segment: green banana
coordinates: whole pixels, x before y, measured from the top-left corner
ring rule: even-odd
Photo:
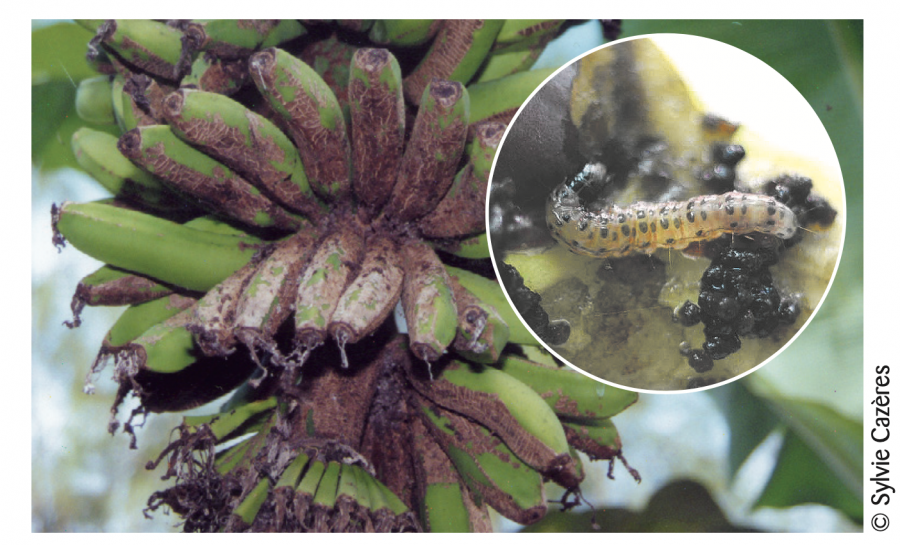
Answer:
[[[181,225],[189,228],[206,232],[232,236],[236,237],[245,244],[265,244],[262,239],[247,232],[243,229],[231,222],[226,221],[221,217],[213,215],[203,215],[192,219]]]
[[[77,88],[75,104],[76,112],[81,119],[89,123],[101,125],[109,125],[117,123],[112,102],[112,82],[109,76],[104,75],[80,81]]]
[[[530,70],[546,47],[555,37],[555,33],[535,34],[513,44],[492,50],[478,74],[476,79],[479,83],[498,79],[513,74]]]
[[[333,513],[337,496],[337,492],[342,466],[339,462],[332,461],[327,464],[324,473],[314,495],[310,509],[312,520],[312,532],[319,532],[327,531],[330,527],[330,518]]]
[[[234,470],[241,461],[245,460],[247,456],[252,456],[251,452],[253,447],[256,443],[249,438],[229,447],[225,450],[217,454],[214,466],[217,472],[224,475]]]
[[[85,306],[122,306],[139,304],[169,295],[174,292],[170,287],[162,285],[151,279],[107,266],[103,266],[93,273],[83,278],[78,284],[70,306],[73,313],[73,321],[64,323],[70,328],[78,327],[81,323],[80,315]]]
[[[127,62],[147,72],[172,81],[178,81],[181,75],[176,69],[182,54],[182,33],[178,30],[160,22],[149,20],[122,19],[118,20],[77,20],[75,21],[96,34],[89,44],[89,56],[95,56],[101,43],[109,47]]]
[[[142,334],[154,326],[161,323],[196,303],[196,299],[177,294],[172,294],[162,298],[131,306],[123,312],[107,333],[102,344],[101,353],[112,353],[138,338]]]
[[[395,222],[407,222],[418,218],[433,210],[452,184],[457,165],[464,151],[469,115],[469,101],[466,89],[456,81],[432,80],[425,89],[408,144],[400,162],[397,181],[383,214]]]
[[[155,79],[146,74],[133,74],[126,79],[123,87],[123,91],[131,96],[135,104],[152,118],[162,123],[163,118],[162,103],[167,94],[173,91],[175,87],[160,80]]]
[[[365,252],[358,275],[346,288],[339,299],[329,327],[329,333],[342,348],[346,343],[353,344],[374,331],[392,312],[400,298],[403,274],[402,269],[399,265],[399,250],[395,242],[385,237],[378,236],[367,240]],[[346,359],[342,364],[347,365]]]
[[[423,527],[434,533],[463,533],[471,531],[468,511],[465,504],[464,497],[466,490],[459,482],[446,484],[442,483],[429,484],[423,500],[424,506]]]
[[[147,214],[99,203],[66,203],[53,207],[54,242],[59,246],[67,240],[84,253],[110,265],[190,290],[205,292],[226,278],[249,261],[260,246],[248,243],[236,236],[201,231]]]
[[[309,217],[317,218],[324,211],[311,190],[296,148],[287,137],[268,119],[251,111],[238,102],[220,94],[186,89],[181,89],[168,95],[163,103],[163,114],[174,134],[227,166],[279,202]]]
[[[507,300],[499,284],[495,281],[467,271],[446,265],[446,270],[451,277],[455,277],[462,286],[485,303],[494,307],[502,319],[509,326],[509,342],[519,344],[539,344],[525,327]]]
[[[638,393],[607,385],[564,367],[552,368],[513,356],[506,356],[500,359],[498,366],[504,372],[526,384],[540,395],[559,416],[578,421],[590,422],[608,418],[619,413],[637,401]]]
[[[464,484],[460,482],[461,477],[451,461],[443,451],[420,418],[415,418],[411,424],[411,432],[416,464],[417,495],[419,499],[420,518],[423,529],[430,532],[468,532],[472,531],[469,509],[464,498],[467,492]]]
[[[265,501],[267,497],[270,486],[270,482],[267,478],[263,477],[259,481],[255,487],[242,499],[238,506],[234,509],[233,514],[240,518],[247,526],[251,525],[255,519],[257,514]]]
[[[260,260],[258,256],[208,291],[198,302],[194,308],[193,318],[186,328],[195,336],[196,342],[206,356],[226,356],[234,352],[237,341],[234,330],[237,312],[245,289],[260,267]]]
[[[272,355],[279,355],[274,338],[275,334],[293,310],[297,289],[298,276],[315,248],[319,232],[309,229],[297,233],[278,244],[274,251],[266,257],[240,294],[235,311],[234,336],[247,347],[255,361],[257,346]]]
[[[95,390],[93,382],[106,365],[110,356],[116,359],[117,355],[126,350],[128,344],[136,339],[153,326],[161,323],[193,305],[197,299],[176,294],[172,294],[162,298],[131,306],[122,313],[104,337],[99,351],[84,381],[84,393],[92,394]]]
[[[299,481],[294,492],[294,507],[295,511],[294,515],[302,527],[308,530],[310,525],[306,523],[309,514],[310,508],[320,483],[325,472],[326,466],[321,460],[313,459],[308,463],[308,468]]]
[[[196,361],[194,341],[192,334],[186,327],[192,321],[194,312],[193,306],[148,329],[125,347],[128,352],[127,358],[132,362],[128,367],[135,369],[148,369],[157,373],[176,373],[183,370]]]
[[[262,421],[258,427],[254,425],[247,429],[248,433],[255,431],[255,434],[234,444],[216,455],[214,466],[218,473],[223,474],[231,473],[235,474],[252,469],[253,461],[267,443],[270,433],[276,425],[278,417],[276,411],[272,411],[267,419]]]
[[[295,325],[298,361],[302,363],[309,352],[324,342],[328,333],[328,329],[339,300],[363,258],[363,238],[352,225],[343,225],[323,239],[297,283],[294,320]]]
[[[616,427],[610,419],[604,419],[591,424],[579,423],[563,423],[569,443],[573,448],[585,453],[591,461],[602,460],[612,460],[621,454],[622,447],[621,440]]]
[[[420,402],[419,411],[427,428],[453,463],[473,497],[475,505],[485,502],[504,516],[521,524],[531,524],[544,516],[547,508],[542,476],[522,461],[502,442],[492,435],[490,430],[450,411],[437,410]]]
[[[420,241],[416,241],[403,246],[403,265],[404,271],[401,301],[406,319],[410,338],[410,348],[417,357],[429,364],[437,360],[455,338],[458,324],[456,303],[450,281],[441,261],[430,247]]]
[[[460,239],[442,239],[429,241],[431,245],[442,251],[466,259],[489,259],[491,256],[486,232]]]
[[[207,425],[219,444],[225,441],[237,436],[236,431],[245,433],[247,424],[271,416],[272,411],[277,405],[277,398],[273,396],[265,399],[245,404],[239,407],[226,412],[209,415],[184,417],[183,423],[192,431],[196,431],[201,425]]]
[[[311,186],[319,196],[329,201],[338,201],[349,195],[351,180],[351,155],[349,138],[340,105],[332,90],[311,67],[282,50],[271,48],[255,54],[250,58],[250,74],[259,90],[278,115],[282,117],[298,150]]]
[[[83,127],[73,133],[71,144],[77,162],[82,168],[116,197],[135,204],[163,211],[181,210],[186,213],[192,209],[165,187],[158,179],[137,167],[117,149],[118,138],[108,133]]]
[[[383,483],[360,468],[357,468],[362,480],[368,484],[372,515],[374,526],[374,531],[378,533],[420,532],[421,528],[413,512],[404,504],[402,500]]]
[[[518,457],[547,477],[567,487],[577,486],[577,481],[574,472],[574,462],[569,453],[569,448],[562,425],[553,411],[536,392],[510,375],[489,367],[480,366],[476,369],[465,363],[454,361],[445,366],[440,375],[429,381],[420,380],[411,374],[411,383],[419,394],[437,404],[457,412],[487,427],[515,452]]]
[[[135,305],[163,297],[173,293],[172,288],[158,283],[146,277],[135,275],[126,271],[105,265],[81,280],[78,285],[73,300],[73,307],[76,300],[83,306],[116,306]]]
[[[217,93],[229,96],[234,94],[242,88],[245,83],[249,81],[246,59],[224,60],[207,53],[201,53],[192,64],[189,73],[183,77],[180,83],[180,88],[195,89],[206,92]]]
[[[444,22],[424,19],[411,19],[397,20],[385,19],[375,21],[369,31],[369,37],[374,43],[402,47],[421,45],[433,37]]]
[[[555,36],[558,31],[564,22],[564,20],[551,20],[507,19],[503,24],[494,42],[499,45],[506,45],[520,42],[536,36]]]
[[[119,139],[118,148],[125,156],[145,170],[157,176],[177,191],[194,197],[212,210],[254,227],[274,227],[286,230],[296,230],[306,223],[304,219],[289,213],[266,197],[255,187],[222,164],[179,139],[167,125],[155,125],[135,128],[123,134]]]
[[[334,505],[334,514],[331,523],[331,531],[336,533],[357,532],[362,530],[363,520],[364,516],[362,512],[358,512],[363,489],[368,494],[368,488],[361,489],[358,483],[356,473],[352,465],[342,465]]]
[[[416,68],[404,78],[404,92],[408,100],[418,105],[426,86],[435,78],[455,81],[465,84],[473,77],[489,53],[494,40],[503,24],[503,20],[448,20],[443,23],[426,55]]]
[[[188,326],[194,321],[194,311],[191,307],[150,328],[133,341],[124,346],[116,355],[114,378],[121,386],[115,407],[129,390],[140,397],[141,405],[145,410],[153,412],[181,411],[201,405],[221,396],[222,392],[231,390],[246,380],[254,368],[254,364],[246,354],[237,354],[227,358],[206,358],[201,355]]]
[[[351,64],[348,89],[352,135],[352,160],[354,167],[353,189],[355,196],[371,210],[376,213],[390,196],[403,151],[405,131],[405,106],[402,93],[402,77],[398,61],[388,50],[363,48],[356,51]]]
[[[275,488],[288,487],[293,490],[298,484],[301,478],[304,474],[310,462],[310,458],[305,452],[300,451],[294,459],[282,473],[276,483]]]
[[[505,124],[487,121],[479,123],[475,130],[475,135],[468,163],[457,175],[451,187],[432,212],[418,220],[417,224],[422,234],[428,237],[462,237],[486,231],[485,212],[488,180],[495,153],[506,128]]]
[[[270,30],[264,40],[260,43],[259,48],[264,49],[274,47],[298,37],[303,36],[306,32],[305,27],[297,20],[282,20]]]
[[[516,111],[545,80],[557,70],[554,68],[524,71],[489,81],[472,84],[468,88],[471,106],[470,125],[485,120],[498,121],[509,124]]]
[[[451,277],[451,284],[457,304],[459,328],[454,343],[454,351],[469,360],[480,363],[492,363],[497,361],[506,345],[509,337],[509,327],[494,307],[480,300],[459,284],[455,277]]]
[[[267,47],[298,37],[306,33],[306,29],[296,20],[247,20],[223,19],[221,20],[194,20],[177,25],[184,33],[186,41],[192,50],[207,52],[219,58],[229,59],[248,56],[265,43]]]
[[[112,84],[112,98],[114,114],[119,128],[123,131],[127,131],[135,128],[139,126],[157,124],[159,122],[138,106],[131,94],[125,91],[126,79],[121,73],[117,73],[114,77]]]

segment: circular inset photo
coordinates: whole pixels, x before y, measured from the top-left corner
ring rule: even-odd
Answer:
[[[831,285],[840,256],[845,232],[845,198],[839,163],[827,134],[812,108],[788,81],[764,63],[737,48],[709,39],[682,35],[653,35],[615,42],[584,55],[554,74],[520,109],[498,150],[488,195],[489,239],[498,276],[520,317],[549,350],[564,361],[602,381],[638,391],[682,391],[722,384],[755,370],[789,344],[812,318]]]

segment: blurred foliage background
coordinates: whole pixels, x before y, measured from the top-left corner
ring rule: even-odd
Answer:
[[[723,41],[756,56],[787,78],[810,103],[830,135],[841,166],[847,197],[847,234],[842,261],[829,294],[816,317],[795,342],[768,365],[745,379],[705,392],[677,395],[642,395],[639,403],[616,418],[629,463],[640,470],[644,480],[639,486],[619,467],[608,481],[605,464],[593,464],[583,490],[596,511],[585,506],[570,513],[553,513],[529,531],[686,531],[859,531],[862,517],[862,378],[863,284],[862,21],[623,21],[622,37],[661,32],[691,34]],[[151,491],[170,485],[142,466],[162,449],[180,416],[154,414],[138,432],[138,451],[128,450],[128,437],[106,433],[107,416],[115,388],[107,373],[101,377],[96,396],[82,395],[82,382],[104,334],[122,309],[90,308],[81,327],[71,331],[61,324],[72,316],[67,305],[78,281],[99,264],[69,248],[58,254],[51,244],[49,206],[63,200],[87,201],[107,196],[99,185],[78,171],[68,143],[72,132],[84,124],[74,112],[75,89],[79,80],[96,75],[83,60],[89,32],[66,22],[33,21],[32,38],[32,531],[173,531],[178,519],[157,512],[151,520],[140,514]],[[558,66],[604,42],[598,21],[572,25],[541,57],[539,66]],[[517,525],[498,520],[497,530],[518,530]],[[550,498],[562,491],[548,490]]]

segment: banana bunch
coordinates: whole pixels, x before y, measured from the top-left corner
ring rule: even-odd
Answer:
[[[81,83],[77,109],[86,121],[118,126],[120,137],[85,126],[73,136],[72,147],[80,165],[115,196],[109,200],[53,206],[54,244],[68,243],[105,264],[80,282],[72,303],[74,328],[85,305],[128,306],[107,335],[85,382],[87,392],[107,364],[119,386],[109,428],[116,430],[118,405],[131,394],[141,401],[135,414],[187,410],[236,390],[217,416],[186,418],[165,454],[176,485],[151,497],[150,508],[165,504],[186,518],[185,530],[323,531],[490,530],[487,506],[526,524],[546,513],[545,480],[576,491],[583,474],[574,446],[595,459],[621,459],[621,444],[609,418],[635,401],[636,395],[604,387],[573,373],[509,356],[516,346],[537,344],[506,301],[497,282],[470,271],[470,260],[487,258],[484,205],[490,167],[509,118],[550,71],[528,71],[529,61],[502,65],[515,48],[536,52],[560,29],[559,21],[127,21],[82,21],[96,33],[87,53],[105,75]],[[347,46],[335,29],[389,48]],[[406,74],[400,61],[414,47],[426,51]],[[397,307],[406,318],[407,333],[400,333],[389,318]]]

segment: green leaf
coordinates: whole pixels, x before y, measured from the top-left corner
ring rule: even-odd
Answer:
[[[757,507],[789,507],[804,503],[817,503],[838,509],[857,522],[861,522],[863,490],[863,425],[820,403],[784,397],[774,392],[773,387],[755,376],[742,382],[736,382],[710,392],[728,419],[731,432],[729,459],[731,477],[764,438],[779,424],[788,429],[775,468],[757,503]],[[767,390],[764,396],[748,389],[747,384],[755,384],[758,390]]]
[[[766,401],[778,417],[788,428],[775,470],[757,502],[757,506],[783,507],[812,502],[831,506],[842,511],[855,522],[861,522],[863,511],[863,427],[861,423],[850,419],[824,405],[814,402],[767,396]]]
[[[118,129],[114,126],[99,126],[86,123],[77,116],[75,109],[75,98],[78,81],[99,75],[85,61],[86,46],[91,37],[90,32],[72,23],[60,23],[32,31],[32,163],[45,171],[65,167],[80,169],[71,150],[71,136],[80,126],[87,126],[118,135]]]
[[[540,521],[524,529],[523,532],[585,532],[598,531],[606,533],[639,532],[744,532],[753,530],[732,525],[706,488],[699,483],[689,480],[677,480],[664,485],[650,499],[645,509],[637,512],[626,509],[602,509],[580,513],[552,512]]]
[[[86,62],[87,44],[92,37],[91,33],[85,29],[73,23],[61,23],[45,27],[32,32],[32,86],[53,82],[67,81],[73,88],[80,80],[98,75],[95,70]]]
[[[814,503],[831,506],[841,511],[856,523],[861,523],[863,515],[863,501],[851,489],[838,479],[834,478],[830,467],[821,460],[819,453],[809,447],[796,433],[787,432],[779,456],[777,464],[765,489],[756,502],[755,507],[773,507],[777,508],[790,507],[807,503]]]
[[[729,465],[729,477],[733,478],[743,463],[756,448],[775,428],[778,422],[777,418],[764,401],[759,397],[750,392],[739,380],[730,384],[710,391],[709,394],[719,406],[726,418],[730,432]]]

